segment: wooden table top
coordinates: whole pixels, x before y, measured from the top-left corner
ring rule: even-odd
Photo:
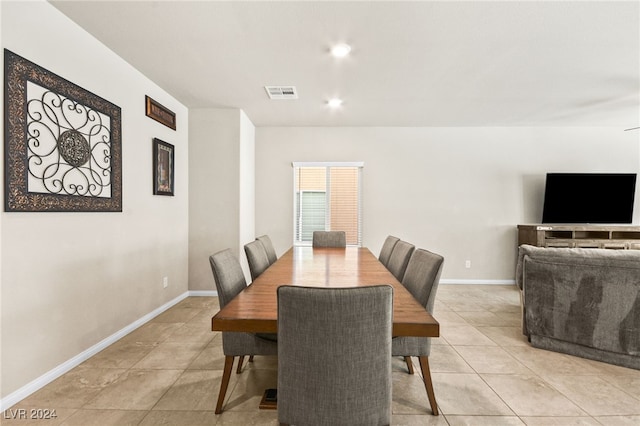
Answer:
[[[351,287],[387,284],[394,288],[393,336],[416,336],[439,337],[439,323],[413,297],[378,260],[367,248],[350,247],[344,248],[327,248],[293,247],[284,254],[251,284],[212,318],[212,331],[237,331],[257,333],[277,333],[277,287],[284,285],[294,285],[314,287]]]

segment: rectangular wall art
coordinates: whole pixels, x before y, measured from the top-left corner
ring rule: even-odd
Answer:
[[[174,130],[176,130],[176,117],[175,113],[170,110],[157,102],[148,96],[145,96],[145,115],[157,121]]]
[[[154,137],[153,142],[153,195],[165,195],[174,196],[174,146]]]
[[[5,212],[122,212],[121,111],[119,107],[35,64],[5,49]]]

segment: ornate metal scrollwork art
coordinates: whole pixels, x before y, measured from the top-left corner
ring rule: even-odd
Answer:
[[[121,135],[120,108],[5,49],[5,95],[6,115],[5,154],[5,211],[122,211],[121,152]]]

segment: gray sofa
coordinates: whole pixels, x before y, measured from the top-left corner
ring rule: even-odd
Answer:
[[[640,369],[640,250],[620,250],[565,248],[544,248],[520,245],[516,274],[516,282],[521,291],[523,314],[523,333],[528,336],[532,346],[636,369]]]

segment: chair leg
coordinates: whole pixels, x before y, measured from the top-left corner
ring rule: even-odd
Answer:
[[[249,362],[253,362],[254,358],[254,357],[252,354],[249,359]]]
[[[228,386],[230,379],[231,372],[233,367],[234,357],[232,356],[225,356],[225,362],[223,374],[217,403],[215,411],[215,414],[220,414],[222,411],[222,407]]]
[[[410,356],[406,356],[404,357],[408,370],[408,374],[412,375],[414,374],[414,370],[412,361]]]
[[[424,379],[425,386],[428,397],[432,411],[433,415],[438,415],[438,409],[435,397],[431,375],[428,361],[428,357],[424,356],[420,356],[419,359],[420,365]]]
[[[243,360],[244,362],[244,356],[239,356],[239,362],[237,367],[236,374],[240,374],[242,370]]]

